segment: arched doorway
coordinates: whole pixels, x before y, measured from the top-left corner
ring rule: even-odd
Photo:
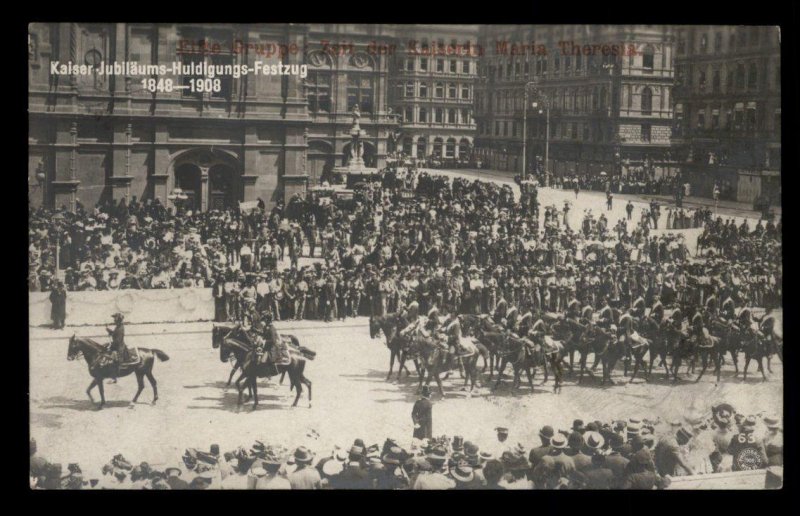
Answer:
[[[330,175],[334,165],[333,147],[329,143],[322,141],[310,141],[307,154],[308,158],[307,165],[307,171],[309,178],[309,184],[314,185],[322,181]]]
[[[187,208],[195,211],[201,209],[201,170],[197,165],[186,163],[179,166],[175,169],[175,187],[184,191],[188,198],[186,205]]]
[[[208,206],[209,210],[223,210],[230,207],[234,207],[235,201],[234,188],[233,181],[234,171],[230,166],[222,164],[213,165],[209,170],[209,199]]]

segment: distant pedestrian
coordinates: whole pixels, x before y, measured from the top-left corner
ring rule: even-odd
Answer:
[[[631,201],[629,201],[626,206],[627,218],[629,220],[631,220],[634,207],[634,206]]]
[[[606,195],[607,195],[607,210],[612,210],[613,196],[614,195],[610,192],[612,191],[608,191]]]

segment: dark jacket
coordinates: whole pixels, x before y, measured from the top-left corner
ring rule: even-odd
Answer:
[[[51,302],[51,320],[54,322],[59,322],[64,320],[66,316],[66,299],[67,295],[65,290],[56,288],[52,290],[49,297]]]
[[[432,438],[432,404],[430,400],[423,398],[415,402],[412,412],[412,419],[415,424],[420,424],[419,428],[414,429],[413,437],[419,439],[428,438]]]

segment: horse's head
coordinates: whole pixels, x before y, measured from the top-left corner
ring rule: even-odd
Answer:
[[[78,344],[77,339],[75,334],[73,334],[69,341],[67,360],[73,361],[80,356],[81,352],[80,348]]]

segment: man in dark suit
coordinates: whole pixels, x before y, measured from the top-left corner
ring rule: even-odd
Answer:
[[[428,386],[423,386],[421,398],[415,402],[412,412],[412,420],[414,424],[414,428],[413,437],[417,439],[432,438],[432,404],[430,400],[430,390]]]
[[[51,308],[51,319],[53,322],[53,329],[59,329],[64,328],[66,315],[66,299],[67,295],[63,283],[55,279],[53,288],[50,294]]]

